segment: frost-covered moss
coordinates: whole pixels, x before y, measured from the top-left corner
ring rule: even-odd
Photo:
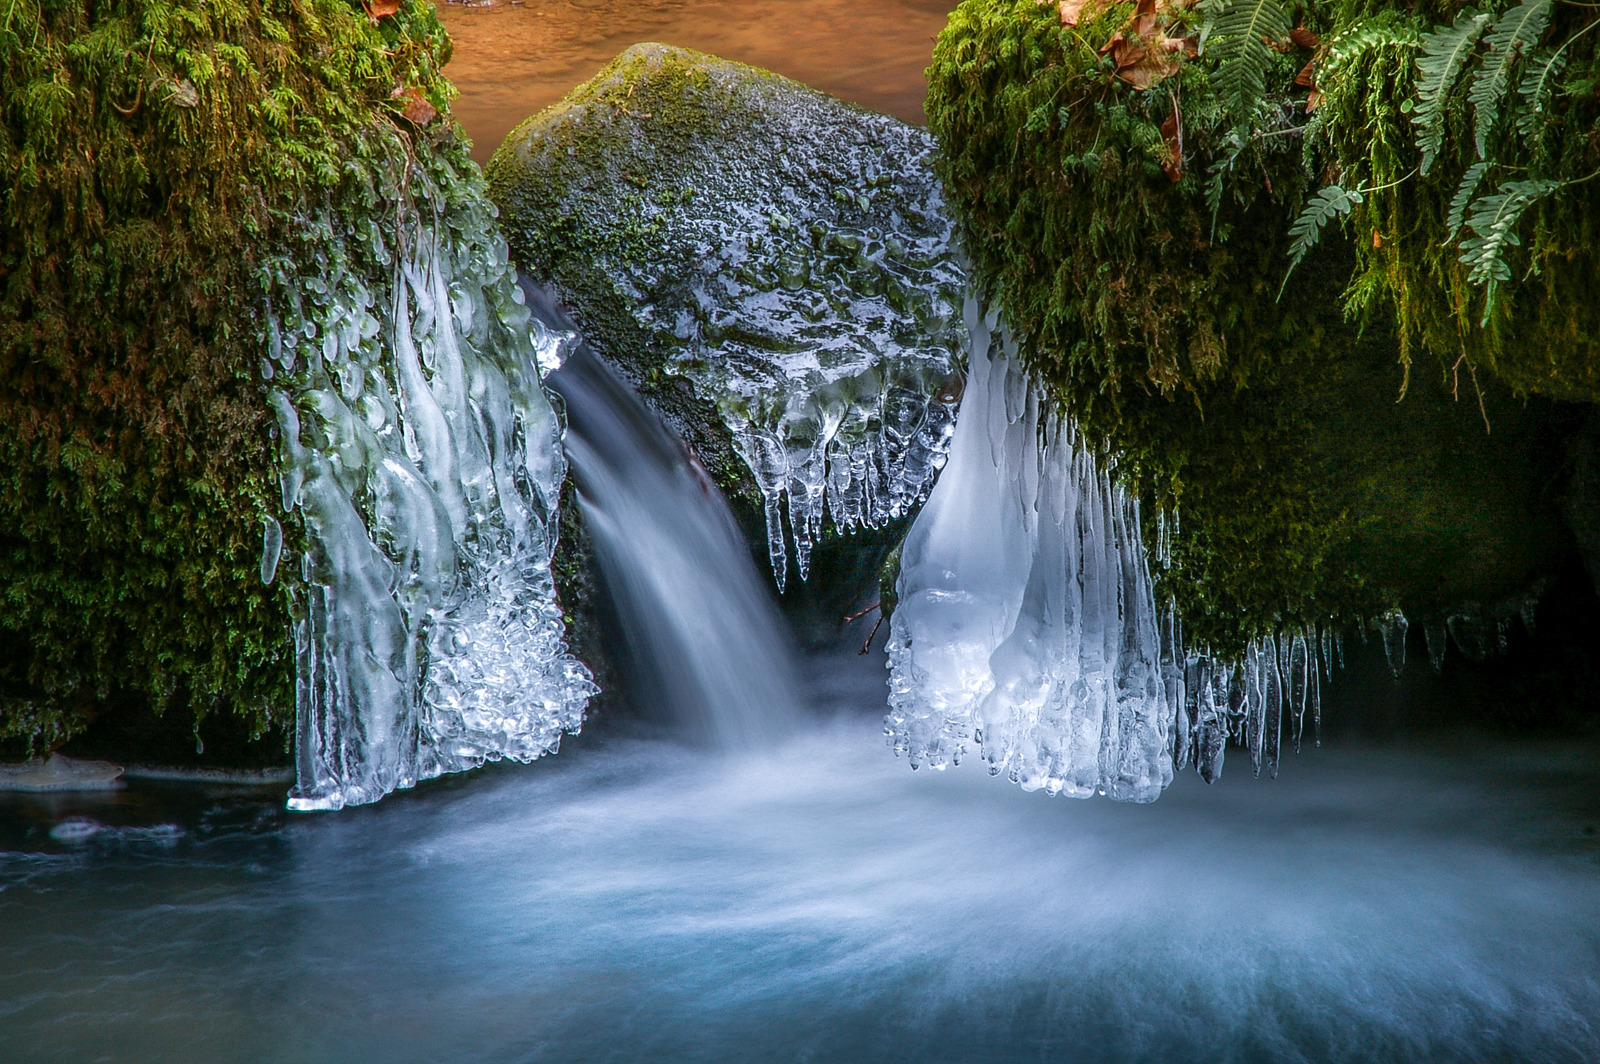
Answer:
[[[416,137],[413,120],[447,104],[448,87],[438,74],[450,47],[430,5],[408,0],[397,15],[375,21],[349,0],[15,0],[0,19],[0,424],[0,642],[0,738],[9,754],[57,746],[105,710],[228,714],[254,733],[283,735],[294,705],[288,579],[264,587],[260,573],[264,522],[278,493],[269,413],[260,387],[262,264],[312,201],[345,195],[371,133]]]
[[[1306,164],[1306,89],[1293,83],[1343,15],[1331,5],[1284,4],[1292,24],[1312,32],[1269,53],[1262,71],[1268,92],[1244,118],[1229,111],[1214,82],[1215,53],[1174,61],[1154,78],[1127,65],[1134,4],[1086,5],[1080,25],[1064,28],[1056,5],[1024,0],[969,0],[956,11],[934,50],[927,110],[942,147],[940,167],[981,281],[1028,343],[1031,364],[1096,443],[1120,454],[1123,473],[1160,505],[1147,508],[1147,542],[1161,543],[1168,514],[1181,521],[1158,591],[1175,599],[1194,639],[1229,655],[1251,636],[1278,628],[1354,621],[1399,605],[1411,616],[1436,616],[1469,600],[1487,602],[1516,592],[1571,549],[1556,509],[1564,434],[1579,414],[1547,401],[1518,398],[1488,375],[1414,370],[1408,393],[1394,314],[1375,302],[1364,324],[1347,320],[1340,294],[1364,258],[1349,239],[1325,238],[1284,285],[1295,215],[1327,176]],[[1196,36],[1205,16],[1192,6],[1160,5],[1148,41]]]

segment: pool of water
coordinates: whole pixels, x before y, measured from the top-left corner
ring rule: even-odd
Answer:
[[[221,1062],[826,1061],[1592,1061],[1600,1057],[1600,752],[1592,743],[1306,750],[1272,783],[1235,771],[1210,788],[1185,773],[1158,803],[1140,807],[1027,794],[969,764],[944,773],[912,772],[883,745],[881,657],[811,659],[816,720],[763,755],[726,756],[615,727],[532,766],[499,766],[335,815],[287,815],[275,791],[144,784],[102,796],[5,796],[0,817],[0,1060]]]
[[[484,163],[514,126],[561,98],[630,44],[653,41],[692,48],[770,69],[867,107],[919,124],[923,121],[924,75],[934,42],[956,0],[535,0],[493,0],[488,4],[440,3],[440,14],[456,45],[445,72],[461,92],[453,110],[474,143],[473,157]]]

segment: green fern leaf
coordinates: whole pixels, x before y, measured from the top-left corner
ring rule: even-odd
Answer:
[[[1422,153],[1420,172],[1426,175],[1442,146],[1445,129],[1445,107],[1450,93],[1489,22],[1489,15],[1468,11],[1461,15],[1453,26],[1440,26],[1422,38],[1422,53],[1417,60],[1417,103],[1412,113],[1412,120],[1417,128],[1417,145]]]
[[[1479,161],[1468,168],[1449,205],[1446,224],[1449,232],[1445,242],[1453,241],[1464,223],[1469,205],[1491,163],[1487,161]]]
[[[1374,20],[1360,20],[1347,30],[1326,41],[1326,53],[1320,62],[1321,70],[1331,73],[1364,57],[1368,52],[1385,47],[1414,47],[1419,43],[1415,31],[1405,24],[1398,25]]]
[[[1248,124],[1261,104],[1266,88],[1266,75],[1273,53],[1266,41],[1286,40],[1293,27],[1289,17],[1276,0],[1203,0],[1200,9],[1207,17],[1203,37],[1219,62],[1212,76],[1213,86],[1222,101],[1224,114],[1237,126]]]
[[[1485,158],[1487,139],[1497,123],[1512,69],[1520,56],[1536,45],[1548,26],[1553,5],[1552,0],[1525,0],[1521,4],[1503,13],[1484,39],[1489,51],[1475,76],[1468,96],[1473,109],[1475,142],[1478,158]]]
[[[1567,61],[1565,51],[1546,48],[1530,56],[1528,67],[1518,85],[1517,92],[1521,102],[1515,112],[1517,133],[1524,137],[1532,136],[1548,112],[1550,101]]]
[[[1510,280],[1512,275],[1504,256],[1509,249],[1522,244],[1516,228],[1526,210],[1535,203],[1562,187],[1563,182],[1543,180],[1526,180],[1503,183],[1495,193],[1484,197],[1475,203],[1464,225],[1474,234],[1461,240],[1461,263],[1469,268],[1468,283],[1489,286],[1492,290],[1495,285]]]
[[[1280,298],[1290,276],[1304,257],[1320,240],[1326,224],[1336,216],[1348,215],[1354,206],[1362,202],[1362,193],[1358,190],[1346,190],[1336,184],[1322,187],[1301,212],[1290,229],[1291,244],[1288,250],[1289,266],[1279,294]]]

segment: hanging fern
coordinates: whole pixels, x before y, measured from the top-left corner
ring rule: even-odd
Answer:
[[[1489,51],[1474,77],[1468,97],[1473,109],[1475,147],[1480,160],[1486,156],[1488,137],[1499,119],[1502,103],[1513,68],[1520,56],[1534,47],[1545,32],[1550,20],[1552,0],[1524,0],[1524,2],[1502,14],[1485,39]]]
[[[1219,63],[1212,74],[1213,87],[1221,99],[1224,114],[1236,125],[1248,124],[1258,108],[1266,90],[1266,74],[1274,53],[1268,43],[1287,40],[1293,26],[1286,12],[1275,0],[1203,0],[1199,8],[1207,17],[1201,36],[1202,41],[1217,40],[1212,50]]]
[[[1464,223],[1469,205],[1491,164],[1489,161],[1479,161],[1467,169],[1449,205],[1446,224],[1448,235],[1445,242],[1453,241]]]
[[[1533,54],[1516,90],[1520,101],[1515,113],[1515,124],[1518,134],[1523,137],[1531,137],[1549,113],[1554,89],[1567,63],[1566,51],[1544,48]]]
[[[1283,284],[1285,288],[1290,276],[1304,257],[1319,241],[1326,224],[1336,216],[1348,215],[1354,206],[1362,202],[1363,196],[1361,190],[1346,190],[1336,184],[1322,187],[1301,212],[1290,230],[1289,265]]]
[[[1410,24],[1371,20],[1361,21],[1325,41],[1325,52],[1319,62],[1319,82],[1329,80],[1343,68],[1358,61],[1369,52],[1384,47],[1416,47],[1420,40]]]
[[[1442,147],[1445,130],[1445,107],[1451,91],[1489,23],[1489,15],[1464,12],[1452,27],[1440,26],[1422,38],[1422,55],[1417,58],[1418,93],[1411,120],[1416,127],[1416,142],[1423,155],[1419,170],[1426,176]]]
[[[1483,197],[1474,206],[1465,224],[1474,235],[1462,239],[1460,261],[1469,268],[1468,283],[1487,286],[1488,290],[1484,320],[1486,325],[1494,304],[1496,286],[1513,278],[1504,254],[1511,247],[1522,245],[1516,229],[1521,217],[1530,206],[1561,188],[1565,182],[1536,179],[1503,183],[1495,194]]]

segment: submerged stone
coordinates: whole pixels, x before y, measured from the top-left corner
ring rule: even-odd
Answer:
[[[792,572],[806,579],[827,516],[836,530],[877,529],[904,517],[925,496],[946,452],[960,386],[960,307],[966,274],[930,163],[934,143],[925,131],[850,105],[772,73],[679,48],[647,43],[629,49],[565,100],[517,127],[488,164],[489,184],[515,259],[569,305],[588,340],[617,364],[697,452],[757,540],[765,539],[780,590]]]

